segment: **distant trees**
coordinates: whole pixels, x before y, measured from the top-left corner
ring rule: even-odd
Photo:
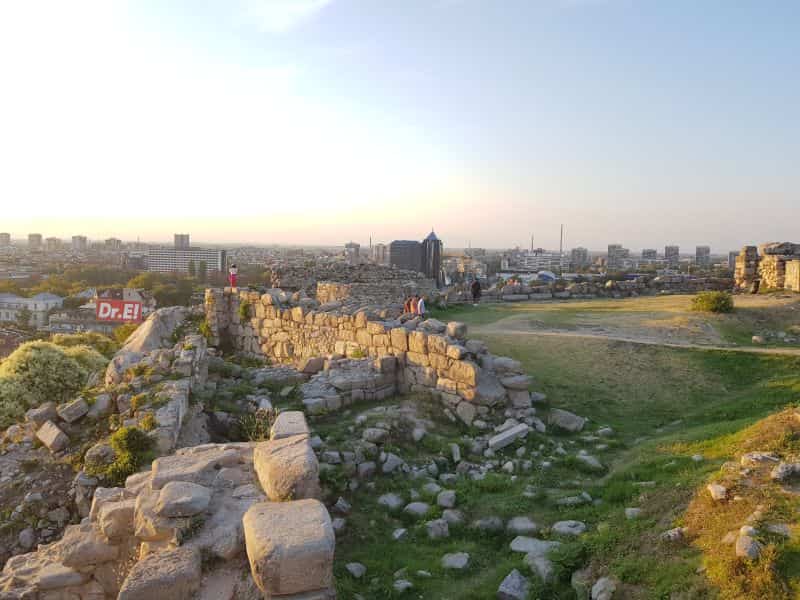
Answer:
[[[189,277],[193,277],[192,278],[196,277],[197,273],[196,266],[194,260],[190,260],[188,264],[188,269],[187,267]]]
[[[32,312],[26,307],[24,307],[18,311],[16,319],[16,323],[20,328],[25,329],[29,328],[31,325]]]
[[[197,278],[201,283],[206,281],[207,275],[207,265],[206,261],[200,261],[199,266],[197,272]]]

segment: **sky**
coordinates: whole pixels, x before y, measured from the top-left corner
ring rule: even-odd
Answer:
[[[0,229],[19,239],[33,231],[62,238],[77,234],[163,242],[175,232],[191,232],[193,241],[315,244],[422,239],[433,227],[447,246],[497,248],[530,245],[558,248],[560,223],[565,225],[565,245],[601,249],[614,242],[633,248],[709,244],[721,254],[747,243],[800,239],[800,3],[795,0],[408,0],[392,2],[353,0],[0,0]]]

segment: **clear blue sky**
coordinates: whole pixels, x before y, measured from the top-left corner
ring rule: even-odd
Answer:
[[[49,2],[7,1],[0,9],[0,76],[4,78],[0,122],[11,133],[0,140],[0,159],[12,176],[0,179],[0,195],[15,204],[5,227],[22,236],[30,226],[63,236],[82,226],[90,234],[165,238],[176,228],[209,240],[324,243],[422,237],[433,224],[447,245],[526,246],[532,231],[539,245],[557,246],[559,223],[566,223],[568,244],[599,248],[616,241],[631,247],[708,244],[719,252],[747,243],[800,238],[800,2],[584,0],[403,0],[283,0],[76,2],[68,10]],[[163,217],[155,221],[141,215],[155,211]]]

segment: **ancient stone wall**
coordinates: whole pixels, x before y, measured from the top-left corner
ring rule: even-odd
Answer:
[[[378,399],[394,392],[416,391],[435,394],[465,422],[470,423],[480,414],[516,395],[529,406],[531,397],[527,390],[530,381],[517,362],[490,356],[482,342],[466,339],[466,325],[454,322],[446,325],[435,320],[370,320],[363,310],[352,315],[337,312],[309,311],[300,306],[285,306],[279,303],[275,295],[244,291],[236,293],[227,288],[206,290],[206,317],[212,333],[212,344],[228,343],[236,349],[249,355],[287,364],[294,364],[305,371],[312,360],[324,357],[330,360],[372,358],[379,376],[370,384]],[[331,382],[340,389],[350,384]],[[310,373],[321,369],[321,363]]]
[[[785,277],[785,289],[796,292],[800,292],[800,259],[788,261],[786,264]]]
[[[771,290],[784,290],[799,291],[800,283],[797,276],[797,267],[792,264],[800,260],[800,244],[784,242],[763,244],[757,248],[753,246],[745,246],[740,253],[736,260],[735,279],[736,288],[742,290],[750,289],[758,278],[762,289]]]

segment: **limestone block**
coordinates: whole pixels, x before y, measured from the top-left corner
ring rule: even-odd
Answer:
[[[69,442],[69,437],[51,421],[47,420],[37,431],[36,436],[51,452],[57,452],[65,448]]]
[[[82,569],[86,567],[116,560],[118,556],[118,547],[109,544],[90,523],[66,526],[63,537],[50,548],[54,555],[64,566]]]
[[[276,440],[298,435],[304,435],[308,436],[310,433],[305,417],[302,411],[284,411],[279,414],[272,426],[270,434],[271,439]]]
[[[406,352],[406,360],[408,364],[419,366],[428,367],[430,364],[429,356],[426,354],[413,351]]]
[[[275,502],[320,497],[319,474],[319,464],[306,435],[273,440],[258,444],[254,453],[254,465],[260,483],[268,497]]]
[[[428,352],[438,354],[445,355],[447,351],[447,341],[443,336],[439,335],[428,335],[427,340]]]
[[[222,467],[231,467],[237,465],[240,459],[238,452],[234,449],[211,448],[211,449],[191,454],[179,454],[158,458],[153,462],[151,487],[155,490],[159,490],[170,481],[186,481],[201,484],[210,484],[213,480],[218,469]]]
[[[335,538],[329,514],[321,502],[311,499],[290,502],[272,503],[268,502],[256,504],[248,510],[243,519],[246,548],[253,578],[260,590],[268,597],[281,597],[293,594],[305,594],[329,589],[333,583],[332,569],[335,544]]]
[[[208,508],[211,498],[211,490],[204,486],[188,482],[176,482],[168,482],[161,490],[156,505],[155,510],[158,515],[166,517],[190,517],[203,512]]]
[[[129,536],[133,533],[134,525],[135,499],[128,499],[115,502],[107,502],[103,504],[99,511],[97,522],[104,535],[109,539],[117,539]]]
[[[458,382],[472,386],[476,386],[478,382],[479,367],[474,363],[470,361],[457,361],[459,362],[454,362],[450,369],[449,377]]]
[[[55,421],[58,417],[55,403],[51,402],[45,402],[39,406],[28,410],[25,414],[26,420],[39,426],[43,425],[46,421]]]
[[[465,356],[467,352],[466,348],[460,345],[448,345],[447,347],[446,356],[451,359],[456,360],[461,360]]]
[[[401,327],[391,329],[390,334],[391,343],[392,347],[396,349],[404,352],[408,350],[408,336],[406,330]]]
[[[423,354],[423,355],[427,353],[427,335],[423,332],[417,331],[413,331],[408,334],[408,340],[409,350],[414,353]]]
[[[528,425],[524,423],[521,423],[494,436],[489,441],[489,447],[493,450],[499,450],[513,443],[518,439],[526,437],[530,429]]]
[[[80,397],[72,401],[59,405],[56,410],[60,418],[68,423],[72,423],[83,417],[89,411],[89,407],[85,400],[81,397]]]
[[[190,600],[200,586],[201,574],[201,560],[200,553],[192,547],[181,547],[176,549],[150,554],[132,567],[119,593],[118,600]]]
[[[461,340],[466,338],[467,334],[467,325],[461,322],[453,321],[447,323],[446,333],[449,337]]]

